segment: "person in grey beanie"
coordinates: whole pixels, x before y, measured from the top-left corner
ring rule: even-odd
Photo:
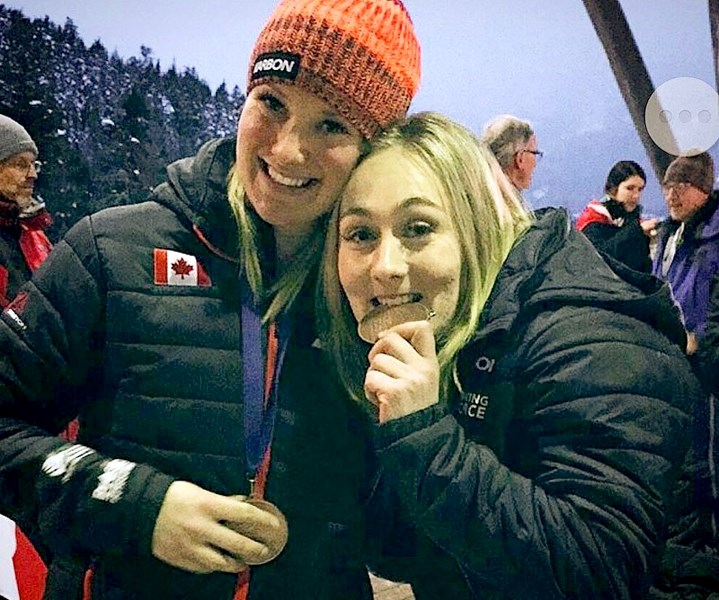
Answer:
[[[23,126],[8,116],[0,115],[0,307],[6,307],[24,282],[30,279],[32,273],[46,258],[51,248],[51,244],[45,233],[52,220],[42,201],[34,195],[34,188],[40,166],[36,144]]]
[[[37,146],[24,127],[8,116],[0,115],[0,307],[5,307],[14,298],[22,284],[30,279],[32,273],[47,257],[52,246],[44,230],[51,224],[51,218],[41,200],[34,195],[34,188],[40,167]],[[0,572],[7,575],[0,583],[0,597],[7,593],[6,585],[16,585],[26,590],[34,590],[39,573],[44,573],[46,568],[34,547],[20,530],[15,531],[15,522],[0,514],[0,534],[4,540],[19,541],[13,557],[12,549],[16,544],[0,543]]]
[[[38,156],[38,150],[36,144],[23,126],[8,116],[0,114],[0,163],[4,163],[7,159],[11,159],[16,155],[28,152],[32,153],[34,159]]]

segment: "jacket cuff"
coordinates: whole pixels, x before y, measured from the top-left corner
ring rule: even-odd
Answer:
[[[76,534],[79,538],[79,543],[93,555],[114,554],[136,556],[149,556],[152,551],[152,538],[158,514],[167,490],[173,479],[143,464],[135,464],[128,461],[103,461],[94,466],[94,475],[88,479],[93,487],[87,504],[82,511],[80,526]]]
[[[386,423],[375,426],[374,442],[375,446],[375,450],[379,452],[388,448],[402,439],[418,431],[428,428],[439,421],[449,413],[447,406],[437,404],[400,418],[392,420]]]
[[[163,473],[154,470],[144,465],[136,465],[138,471],[132,485],[141,491],[136,502],[129,508],[132,512],[129,522],[133,534],[128,539],[135,541],[135,546],[129,550],[141,556],[152,556],[152,542],[155,525],[168,489],[175,479]]]

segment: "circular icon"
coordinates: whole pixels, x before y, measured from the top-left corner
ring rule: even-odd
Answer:
[[[645,110],[645,121],[648,132],[654,142],[667,153],[677,156],[682,155],[690,156],[705,152],[715,144],[719,138],[719,95],[716,90],[700,79],[688,77],[680,77],[669,80],[658,87],[650,97]]]

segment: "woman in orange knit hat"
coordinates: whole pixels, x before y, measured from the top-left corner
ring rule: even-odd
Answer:
[[[168,166],[167,179],[144,204],[106,209],[79,222],[55,249],[46,265],[2,313],[0,372],[0,511],[21,522],[35,522],[52,554],[45,598],[127,599],[371,599],[372,593],[364,564],[362,504],[370,465],[366,415],[340,392],[315,343],[313,289],[328,214],[370,136],[405,114],[419,84],[419,47],[409,15],[400,0],[282,0],[258,37],[249,66],[247,96],[235,137],[207,142],[195,156]],[[54,435],[77,414],[81,418],[78,444],[65,443]]]

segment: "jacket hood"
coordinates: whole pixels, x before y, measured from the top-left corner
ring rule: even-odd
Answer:
[[[228,137],[210,141],[204,144],[195,156],[181,159],[167,166],[167,181],[161,184],[154,189],[149,199],[166,206],[177,213],[195,229],[213,249],[234,260],[238,255],[238,232],[236,222],[228,200],[227,189],[227,180],[235,155],[235,137]]]
[[[503,265],[483,313],[482,321],[488,325],[481,335],[500,329],[510,329],[521,311],[543,311],[569,305],[603,308],[639,319],[660,330],[673,341],[684,348],[685,334],[679,309],[673,299],[668,285],[648,274],[635,271],[609,256],[598,253],[590,241],[572,227],[567,211],[560,209],[543,209],[535,213],[536,221],[517,242]]]

